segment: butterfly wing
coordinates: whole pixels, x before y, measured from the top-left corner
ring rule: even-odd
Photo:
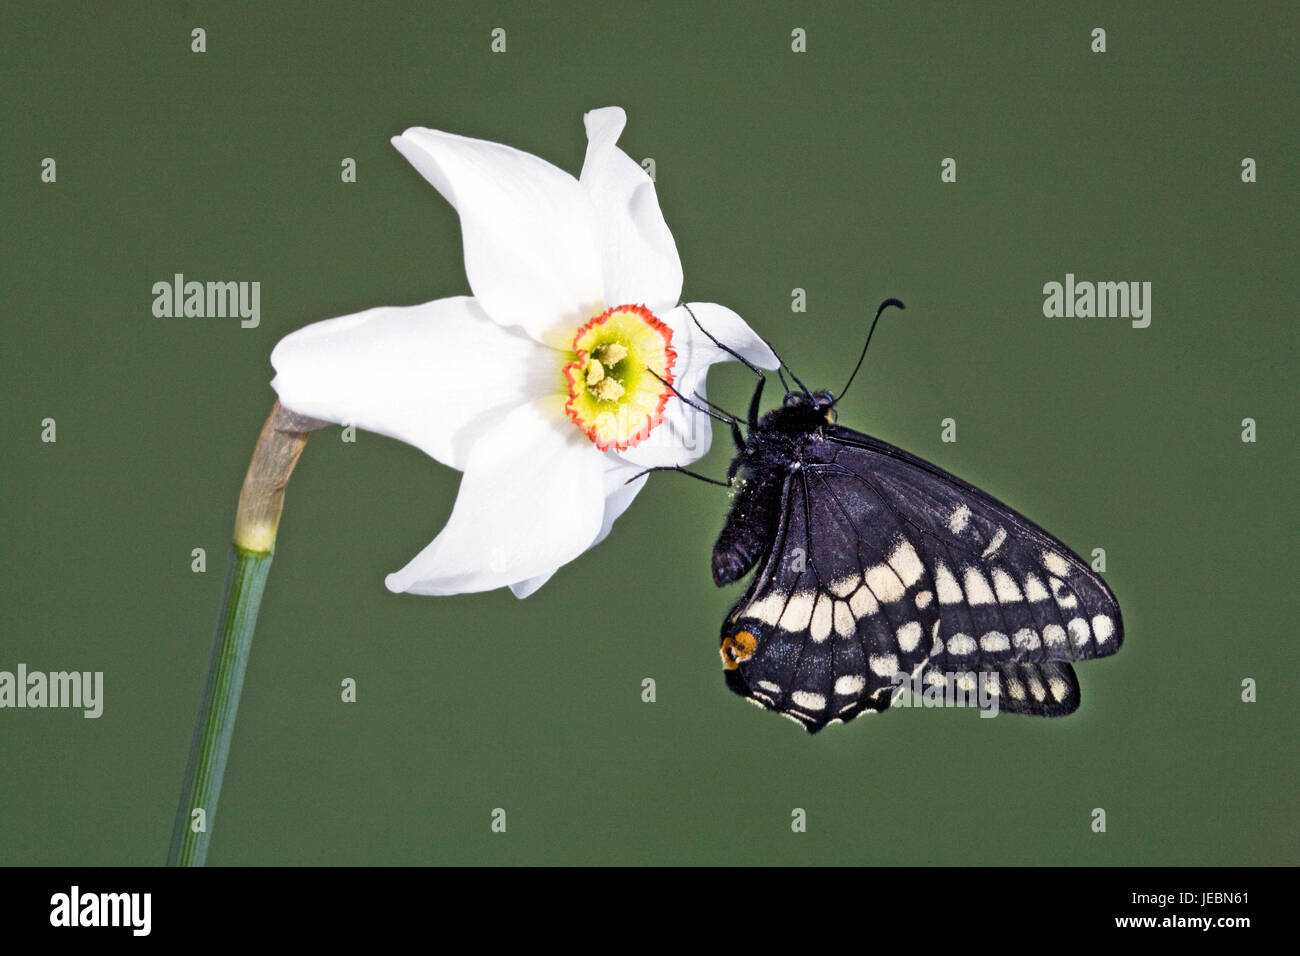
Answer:
[[[723,627],[722,655],[729,688],[765,707],[780,711],[814,732],[832,722],[886,709],[904,681],[986,700],[996,696],[999,710],[1048,716],[1072,713],[1079,705],[1079,689],[1071,662],[1115,653],[1123,640],[1119,607],[1105,583],[1064,544],[991,496],[913,455],[848,428],[827,428],[826,454],[787,473],[777,534],[747,593],[734,607]]]

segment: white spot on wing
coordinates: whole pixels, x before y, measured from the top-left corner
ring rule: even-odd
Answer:
[[[810,636],[814,642],[823,642],[829,637],[832,624],[832,615],[833,599],[825,594],[821,594],[817,600],[810,621]]]
[[[1018,649],[1031,651],[1039,648],[1040,644],[1040,640],[1037,632],[1031,629],[1026,628],[1018,630],[1014,635],[1012,639],[1014,644]]]
[[[1049,687],[1053,697],[1057,702],[1061,702],[1068,695],[1068,685],[1060,677],[1052,677],[1049,681]]]
[[[856,630],[856,623],[848,603],[844,601],[836,601],[834,605],[833,622],[835,632],[842,637],[852,636]]]
[[[923,609],[930,605],[933,598],[933,593],[927,590],[922,590],[916,595],[915,602],[918,609]]]
[[[892,676],[897,670],[897,660],[895,655],[874,655],[870,657],[869,664],[871,671],[879,676],[886,677]]]
[[[995,568],[992,573],[994,587],[998,601],[1002,603],[1013,603],[1023,601],[1023,596],[1014,579],[1002,568]]]
[[[865,687],[865,679],[863,675],[844,675],[837,679],[834,686],[835,694],[843,696],[854,696],[860,693]]]
[[[751,603],[743,613],[743,617],[758,620],[770,626],[775,626],[785,608],[785,595],[778,593],[771,593],[758,601]]]
[[[1099,645],[1104,643],[1110,639],[1114,632],[1113,621],[1106,615],[1099,614],[1092,618],[1092,627],[1096,641]]]
[[[1076,607],[1078,602],[1074,594],[1070,592],[1062,580],[1056,577],[1050,577],[1049,582],[1053,593],[1059,606],[1065,609],[1071,609]]]
[[[899,646],[905,653],[910,653],[916,649],[922,635],[922,628],[919,622],[913,621],[900,626],[897,630],[896,635]]]
[[[865,582],[874,594],[877,600],[883,603],[891,603],[897,601],[905,595],[905,587],[899,577],[889,565],[883,564],[874,566],[866,571],[864,578]]]
[[[1053,574],[1062,577],[1068,576],[1070,572],[1070,566],[1064,558],[1055,552],[1048,550],[1043,550],[1042,555],[1043,565]]]
[[[964,580],[966,597],[970,605],[982,605],[994,603],[994,596],[987,580],[979,570],[973,567],[968,567],[965,571]]]
[[[782,689],[779,685],[773,682],[765,680],[761,680],[757,682],[757,686],[762,689],[774,694],[780,694]]]
[[[1065,632],[1058,624],[1049,624],[1043,630],[1043,640],[1047,647],[1056,647],[1066,645],[1066,637]]]
[[[971,516],[971,510],[964,504],[957,507],[950,516],[948,524],[951,532],[957,534],[964,530],[968,524]]]
[[[1030,672],[1027,677],[1027,682],[1031,693],[1037,702],[1041,702],[1046,698],[1046,691],[1036,673]]]
[[[934,574],[938,597],[941,604],[951,604],[962,603],[964,599],[963,593],[955,578],[943,562],[937,562]]]
[[[912,587],[924,574],[924,566],[912,545],[908,540],[902,540],[888,558],[888,562],[906,587]]]
[[[982,558],[987,558],[993,555],[1000,547],[1008,535],[1003,527],[999,527],[987,547],[982,554]]]
[[[980,644],[984,651],[992,653],[1009,650],[1010,645],[1007,636],[1000,632],[992,631],[984,634],[980,640]]]
[[[826,700],[823,695],[806,691],[794,691],[791,696],[791,700],[794,705],[809,711],[816,711],[824,709],[826,705]]]
[[[1038,602],[1047,600],[1050,596],[1042,582],[1033,574],[1031,573],[1026,576],[1025,583],[1025,592],[1028,598],[1032,602]]]
[[[878,611],[878,605],[872,592],[864,585],[857,590],[849,600],[849,609],[856,618],[860,618],[874,614]]]
[[[1067,629],[1076,648],[1080,648],[1089,641],[1090,633],[1088,624],[1086,620],[1080,617],[1077,617],[1070,620],[1067,624]]]
[[[836,596],[841,598],[846,597],[852,593],[860,584],[860,580],[855,576],[850,575],[840,579],[832,583],[829,588],[830,592]]]
[[[951,636],[947,642],[947,649],[950,654],[962,656],[972,653],[976,648],[976,644],[973,638],[964,634],[959,633]]]
[[[812,613],[815,597],[814,593],[810,591],[804,591],[791,596],[779,621],[779,626],[786,631],[800,631],[807,627]]]

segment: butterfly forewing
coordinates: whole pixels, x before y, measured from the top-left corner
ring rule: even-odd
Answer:
[[[848,428],[826,428],[814,454],[793,460],[786,475],[776,533],[748,591],[732,610],[723,629],[722,650],[729,688],[763,706],[786,714],[814,733],[831,722],[887,708],[902,683],[957,687],[973,700],[979,687],[1005,711],[1050,716],[1072,712],[1079,704],[1078,684],[1069,661],[1113,654],[1123,638],[1118,606],[1103,581],[1062,543],[992,497],[920,459]]]

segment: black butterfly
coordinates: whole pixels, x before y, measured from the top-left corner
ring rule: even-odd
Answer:
[[[721,653],[727,687],[742,697],[792,718],[811,733],[867,712],[885,711],[905,684],[1005,711],[1045,716],[1069,715],[1080,705],[1080,689],[1071,662],[1114,654],[1123,642],[1120,609],[1111,591],[1086,562],[1048,533],[978,488],[898,448],[835,423],[837,395],[788,386],[782,406],[758,418],[764,379],[760,376],[745,425],[713,406],[703,410],[730,424],[738,450],[727,475],[734,501],[712,555],[713,580],[721,587],[757,569],[746,592],[728,614],[721,630]],[[871,332],[886,306],[903,304],[891,298],[879,307]]]

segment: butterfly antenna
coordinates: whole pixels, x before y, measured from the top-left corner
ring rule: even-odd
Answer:
[[[868,335],[858,362],[841,392],[835,397],[834,402],[838,402],[848,390],[861,367],[865,358],[872,336],[882,314],[887,307],[894,306],[900,309],[906,309],[905,305],[899,299],[891,298],[881,303],[870,327]]]
[[[683,303],[683,307],[688,311],[697,327],[714,345],[740,362],[757,375],[762,376],[764,372],[736,351],[721,342],[710,332],[703,325],[688,304]],[[769,349],[778,360],[778,372],[779,376],[782,368],[789,373],[805,394],[811,396],[811,392],[797,377],[771,344],[761,336],[757,336]],[[782,375],[781,380],[786,392],[790,391]]]
[[[797,376],[789,366],[778,356],[778,360],[781,361],[781,365],[784,369],[788,373],[804,394],[810,398],[812,397],[812,393],[808,388]],[[793,390],[787,387],[786,390],[788,392]]]

